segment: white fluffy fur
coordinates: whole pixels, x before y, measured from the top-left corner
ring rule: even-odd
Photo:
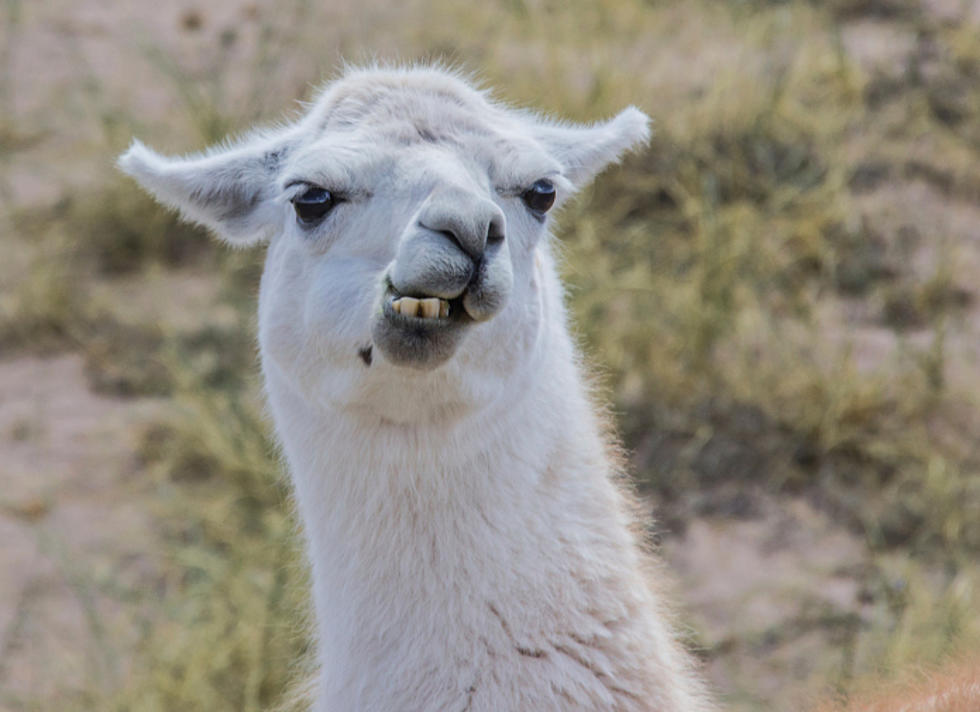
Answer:
[[[648,136],[647,117],[631,107],[609,122],[592,126],[561,125],[499,106],[452,73],[430,68],[353,70],[326,87],[301,121],[198,157],[168,160],[135,143],[119,164],[159,198],[231,240],[270,240],[259,304],[260,346],[269,401],[289,465],[311,559],[321,667],[316,712],[596,710],[694,712],[710,708],[688,658],[674,638],[622,489],[566,327],[566,315],[546,228],[521,203],[520,192],[545,175],[558,186],[559,201]],[[498,205],[504,213],[513,287],[499,315],[469,328],[451,357],[436,368],[414,369],[394,365],[376,348],[369,366],[359,354],[371,343],[371,321],[378,318],[382,279],[391,268],[400,240],[431,193],[447,186]],[[290,203],[295,181],[324,187],[349,196],[315,231],[298,228]]]

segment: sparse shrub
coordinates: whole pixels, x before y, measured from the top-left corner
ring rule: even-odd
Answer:
[[[158,479],[162,513],[166,514],[164,534],[175,589],[169,593],[165,620],[156,622],[141,642],[137,673],[111,698],[117,709],[211,708],[261,711],[282,703],[288,682],[301,676],[311,653],[302,622],[307,617],[307,586],[276,451],[270,439],[257,390],[203,379],[193,371],[181,369],[178,373],[174,410],[170,418],[147,430],[142,445],[143,466]]]
[[[172,385],[170,376],[160,357],[164,339],[163,333],[152,326],[134,326],[123,324],[110,315],[103,315],[92,321],[91,329],[84,339],[85,369],[91,387],[97,392],[121,396],[133,396],[137,395],[160,396],[170,394]]]
[[[82,276],[72,270],[70,264],[58,259],[43,257],[36,260],[25,275],[8,291],[0,292],[0,349],[26,349],[36,352],[47,352],[62,349],[69,345],[76,345],[93,317],[87,298],[87,289]]]
[[[191,263],[199,264],[213,253],[213,247],[204,230],[180,221],[172,212],[159,210],[154,203],[139,191],[121,181],[104,189],[100,195],[87,196],[85,200],[75,199],[68,205],[63,219],[72,235],[74,251],[82,258],[89,258],[100,273],[111,276],[134,272],[151,263],[157,263],[169,267],[177,267]]]

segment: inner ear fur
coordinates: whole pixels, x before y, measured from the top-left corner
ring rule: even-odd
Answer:
[[[162,203],[179,210],[183,218],[206,226],[222,238],[235,244],[244,245],[269,239],[277,226],[278,209],[274,200],[277,180],[283,160],[289,149],[289,140],[281,136],[254,136],[234,145],[215,147],[202,154],[180,157],[163,156],[136,140],[118,160],[119,167],[135,179]]]
[[[565,176],[577,189],[587,184],[608,165],[618,161],[625,152],[644,146],[649,142],[651,133],[649,117],[634,106],[630,106],[610,120],[590,125],[558,124],[537,125],[534,132],[538,141],[563,167]]]

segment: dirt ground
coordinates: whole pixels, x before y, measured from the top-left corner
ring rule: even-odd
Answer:
[[[116,672],[100,669],[126,657],[117,654],[132,644],[139,616],[120,593],[151,581],[157,551],[151,503],[140,480],[135,451],[139,428],[153,416],[158,405],[148,400],[116,400],[91,393],[80,355],[68,354],[47,358],[29,356],[0,361],[0,448],[4,454],[0,466],[0,635],[0,691],[42,702],[90,679]]]

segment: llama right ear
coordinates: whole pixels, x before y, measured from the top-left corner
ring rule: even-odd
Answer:
[[[650,118],[636,107],[630,106],[610,120],[589,125],[547,124],[534,126],[534,134],[537,139],[562,166],[565,177],[569,179],[575,188],[581,188],[611,163],[617,162],[623,153],[646,144],[650,137]]]
[[[285,151],[284,142],[258,138],[235,146],[217,148],[196,156],[174,158],[162,156],[136,140],[118,160],[119,168],[134,178],[163,204],[178,209],[185,219],[204,225],[229,242],[244,245],[269,239],[277,224],[280,207],[273,201],[277,175]]]

